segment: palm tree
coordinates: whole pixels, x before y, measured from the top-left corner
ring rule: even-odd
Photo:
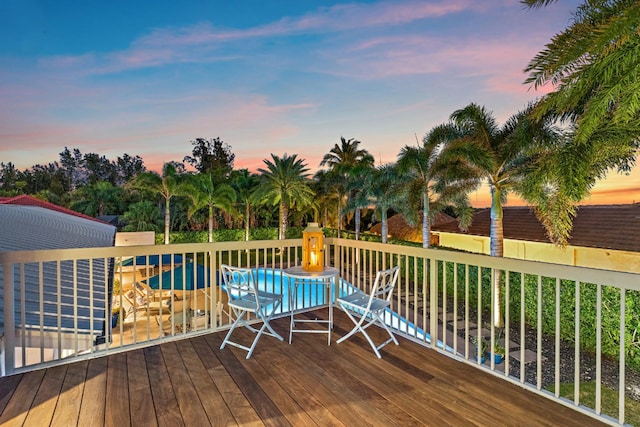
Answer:
[[[251,211],[252,205],[254,204],[253,193],[259,183],[259,177],[256,175],[249,172],[248,169],[237,170],[232,171],[231,179],[233,187],[237,196],[237,202],[240,206],[243,214],[241,214],[244,225],[245,233],[245,241],[249,241],[250,237]]]
[[[311,188],[308,174],[309,170],[301,159],[297,159],[297,155],[288,156],[285,152],[282,158],[271,153],[272,161],[265,159],[266,169],[257,169],[261,174],[261,183],[256,190],[256,199],[279,207],[279,240],[285,239],[288,223],[289,209],[294,208],[300,208],[313,204],[315,194]]]
[[[370,204],[369,193],[367,188],[363,184],[367,177],[371,172],[374,167],[367,162],[363,162],[356,165],[350,169],[347,186],[347,191],[348,197],[346,207],[347,212],[354,212],[355,239],[359,240],[360,236],[362,208],[363,209],[367,208]]]
[[[638,23],[640,19],[640,2],[628,0],[583,2],[573,14],[572,24],[560,34],[555,35],[547,46],[531,60],[524,71],[530,73],[526,82],[537,88],[551,82],[555,86],[555,90],[542,98],[538,107],[538,114],[553,112],[557,117],[577,120],[576,143],[586,143],[595,133],[601,138],[609,134],[601,144],[619,144],[618,140],[626,135],[622,144],[628,144],[630,138],[637,141],[640,124],[640,110],[637,94],[640,90],[640,43],[638,39]],[[521,2],[531,8],[537,8],[555,2],[554,0],[524,0]]]
[[[491,211],[490,252],[491,256],[502,257],[504,253],[503,206],[509,193],[513,192],[535,204],[533,187],[538,189],[549,181],[534,183],[530,176],[534,176],[539,180],[554,180],[553,176],[543,176],[533,173],[549,156],[562,138],[562,134],[553,126],[551,120],[535,121],[531,119],[531,106],[511,117],[502,127],[498,126],[491,112],[480,106],[473,103],[455,112],[450,116],[451,123],[440,126],[434,130],[434,138],[448,140],[448,147],[442,154],[442,160],[458,165],[459,170],[466,170],[468,180],[475,180],[478,186],[483,179],[488,182],[491,193]],[[494,324],[498,327],[502,327],[504,323],[501,307],[501,271],[494,271],[494,297],[495,311]]]
[[[329,227],[330,212],[329,211],[331,206],[337,206],[337,190],[333,188],[333,180],[329,171],[320,169],[314,174],[313,181],[313,188],[316,193],[316,203],[318,207],[318,211],[322,213],[322,221],[319,221],[316,217],[315,222],[321,222],[323,227]]]
[[[464,214],[459,217],[461,226],[464,228],[470,220],[470,212],[467,194],[477,184],[473,176],[469,180],[464,174],[464,170],[454,170],[455,163],[440,161],[440,155],[448,140],[441,138],[437,128],[423,137],[423,144],[415,147],[406,145],[399,154],[397,165],[400,173],[404,176],[403,192],[406,196],[407,202],[402,210],[410,225],[415,225],[418,220],[417,212],[422,209],[422,234],[423,248],[428,248],[430,244],[430,223],[437,213],[442,211],[452,203],[458,212]],[[438,199],[433,198],[437,193]]]
[[[189,218],[196,212],[203,208],[208,208],[208,243],[213,242],[214,209],[219,209],[225,212],[232,212],[236,194],[232,187],[223,183],[215,184],[213,178],[212,173],[202,173],[195,175],[190,175],[190,185],[192,190],[188,194],[192,202],[191,207],[188,212]]]
[[[637,95],[640,91],[640,42],[638,36],[638,23],[640,19],[640,3],[632,0],[584,1],[574,13],[571,25],[551,40],[529,63],[525,70],[529,75],[525,82],[537,88],[546,85],[552,85],[554,90],[541,98],[535,110],[536,117],[548,115],[575,125],[574,143],[565,144],[557,166],[564,171],[558,184],[560,196],[550,200],[551,210],[564,217],[562,222],[571,226],[572,218],[566,216],[566,212],[574,213],[577,203],[587,197],[598,179],[604,178],[611,169],[628,173],[635,161],[640,143],[640,103]],[[556,0],[522,0],[521,2],[531,8],[546,6]]]
[[[328,166],[331,177],[332,186],[338,198],[338,236],[339,238],[342,226],[342,208],[345,197],[348,199],[350,195],[347,191],[347,185],[350,180],[350,175],[355,167],[372,167],[374,163],[374,159],[367,150],[357,148],[361,142],[352,138],[346,141],[344,137],[340,137],[340,145],[336,144],[323,158],[319,166]],[[356,219],[356,223],[360,223],[360,211],[357,207],[355,210]],[[355,232],[359,237],[359,229]]]
[[[382,224],[382,243],[387,243],[388,228],[387,221],[388,210],[395,207],[396,208],[400,205],[402,198],[398,190],[402,183],[402,179],[395,164],[387,164],[369,170],[364,181],[364,185],[367,190],[369,196],[369,200],[375,207],[375,214],[380,220]]]
[[[161,212],[157,205],[150,201],[146,200],[131,204],[123,216],[126,223],[123,231],[153,231],[157,232],[161,231],[161,227],[157,224],[161,217]]]
[[[113,186],[110,182],[102,181],[86,186],[80,187],[78,191],[72,196],[78,200],[72,203],[71,208],[87,215],[96,217],[108,214],[118,214],[122,212],[123,208],[123,201],[122,203],[123,192],[123,188]]]
[[[170,204],[171,198],[178,195],[189,194],[184,175],[178,172],[182,169],[179,164],[172,162],[168,162],[163,165],[162,176],[154,172],[147,172],[139,174],[130,184],[131,187],[147,190],[161,195],[165,202],[164,225],[164,244],[169,244],[170,240],[171,223]]]

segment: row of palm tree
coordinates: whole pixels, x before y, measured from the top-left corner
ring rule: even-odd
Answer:
[[[324,210],[324,225],[329,226],[326,213],[334,206],[336,228],[339,236],[347,215],[354,216],[356,237],[358,239],[362,209],[374,208],[374,217],[382,223],[382,242],[387,243],[387,213],[392,210],[403,213],[410,223],[416,224],[421,216],[423,247],[429,247],[431,218],[448,206],[458,213],[461,227],[467,227],[471,218],[471,210],[467,195],[487,181],[491,195],[491,256],[503,256],[503,206],[512,192],[536,207],[538,216],[542,219],[550,236],[559,244],[566,242],[571,224],[558,224],[563,217],[557,215],[550,200],[563,197],[558,184],[561,178],[557,167],[565,146],[571,143],[571,133],[561,129],[549,115],[540,120],[533,117],[534,105],[530,105],[510,118],[501,127],[486,108],[473,103],[452,113],[448,122],[435,127],[423,137],[422,143],[401,148],[397,163],[374,166],[373,156],[360,147],[361,141],[342,138],[323,158],[320,171],[311,179],[308,166],[297,155],[271,156],[250,185],[248,172],[240,173],[235,190],[232,184],[214,180],[211,174],[180,174],[172,163],[165,164],[162,176],[152,173],[141,174],[131,185],[156,191],[165,201],[165,243],[169,243],[170,227],[170,200],[175,195],[188,195],[192,202],[190,214],[204,208],[208,209],[209,241],[212,241],[213,217],[216,209],[244,217],[247,240],[251,207],[258,204],[278,206],[279,238],[284,240],[292,211],[305,212],[315,217]],[[500,308],[502,272],[494,273],[495,305]],[[498,309],[494,321],[500,326],[502,310]],[[235,209],[241,205],[244,209],[243,214]]]

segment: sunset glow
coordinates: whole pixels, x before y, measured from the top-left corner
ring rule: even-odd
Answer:
[[[403,145],[413,144],[433,127],[446,121],[453,111],[475,101],[491,110],[500,123],[551,88],[536,91],[523,84],[525,64],[556,34],[568,25],[579,0],[562,1],[540,10],[525,10],[517,0],[498,1],[448,0],[419,1],[409,0],[345,3],[316,0],[307,2],[287,1],[189,2],[185,4],[150,1],[104,3],[36,0],[0,2],[0,162],[11,162],[20,169],[56,161],[64,147],[77,148],[83,153],[95,152],[113,159],[125,153],[142,156],[148,169],[159,170],[162,164],[191,154],[191,140],[220,137],[236,155],[235,168],[257,169],[270,154],[299,154],[314,172],[321,159],[341,137],[359,139],[379,164],[393,162]],[[640,179],[637,169],[627,177],[612,172],[606,181],[598,184],[587,203],[629,203],[640,200]],[[479,207],[487,203],[488,192],[480,190],[471,197]]]

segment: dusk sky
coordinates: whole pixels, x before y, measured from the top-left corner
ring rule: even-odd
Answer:
[[[276,1],[93,1],[0,0],[0,162],[13,162],[18,169],[57,161],[64,146],[104,155],[113,160],[125,153],[142,156],[148,169],[158,170],[163,163],[190,155],[194,138],[222,138],[236,155],[235,168],[257,169],[269,155],[298,154],[314,172],[323,156],[343,137],[359,139],[378,164],[393,162],[403,145],[416,144],[431,128],[446,121],[452,112],[474,101],[493,111],[500,124],[542,93],[524,85],[523,67],[552,37],[570,24],[571,13],[581,1],[564,0],[543,9],[527,10],[516,0],[399,0],[352,3],[314,0]],[[640,173],[636,168],[629,177],[612,172],[585,203],[629,203],[640,200]],[[471,196],[476,207],[486,205],[489,191],[481,190]]]

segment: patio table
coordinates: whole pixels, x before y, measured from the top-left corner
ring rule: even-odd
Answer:
[[[331,293],[332,285],[336,293],[338,290],[338,281],[339,269],[332,267],[325,267],[322,271],[314,272],[303,270],[301,266],[295,266],[284,270],[285,275],[293,280],[288,281],[289,285],[289,308],[291,309],[289,342],[291,345],[293,333],[328,333],[328,346],[331,342],[331,331],[333,327],[333,297]],[[322,285],[328,297],[329,320],[313,319],[295,319],[295,314],[297,306],[297,299],[298,289],[301,284],[307,283],[312,280],[316,285]],[[296,323],[316,323],[327,324],[327,330],[296,328]]]

